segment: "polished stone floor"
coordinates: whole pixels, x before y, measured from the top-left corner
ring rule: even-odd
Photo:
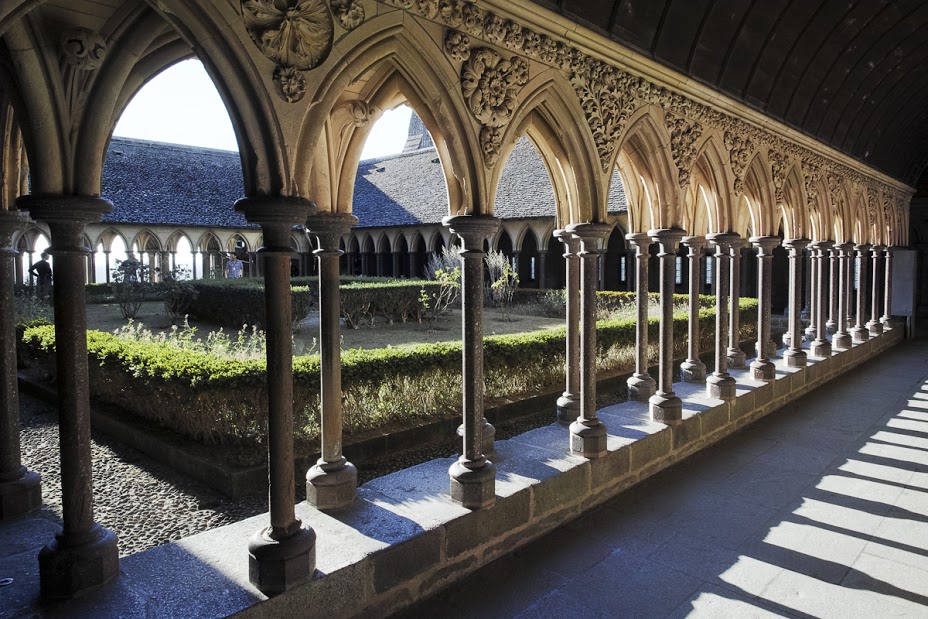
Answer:
[[[928,617],[928,339],[911,340],[693,458],[653,478],[590,513],[481,570],[455,586],[404,612],[405,617],[808,617]]]

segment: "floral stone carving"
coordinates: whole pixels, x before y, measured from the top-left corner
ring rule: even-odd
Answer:
[[[242,0],[242,7],[244,24],[252,40],[262,53],[282,67],[291,67],[298,70],[307,70],[316,67],[326,59],[331,51],[334,34],[334,27],[331,14],[324,0]]]
[[[303,99],[306,93],[307,86],[305,78],[301,72],[293,67],[284,67],[278,66],[275,70],[273,76],[273,80],[278,90],[278,94],[289,103],[295,103]]]
[[[345,30],[351,31],[358,27],[365,20],[365,12],[363,6],[356,0],[331,0],[331,6],[336,19]]]
[[[103,62],[107,47],[105,39],[100,35],[85,29],[77,29],[62,35],[61,45],[65,62],[69,65],[79,70],[90,71],[97,69]]]
[[[471,43],[470,38],[466,35],[457,31],[449,30],[446,34],[444,44],[446,53],[453,59],[460,62],[465,62],[471,58]]]
[[[665,116],[665,124],[670,132],[671,140],[671,155],[678,169],[678,179],[680,187],[686,187],[689,181],[693,162],[696,155],[696,150],[695,146],[703,131],[699,124],[668,112]]]
[[[783,202],[784,196],[784,189],[786,177],[787,157],[781,152],[770,150],[768,153],[768,158],[771,170],[771,176],[775,191],[775,198],[778,204]]]
[[[603,170],[608,170],[611,165],[620,134],[629,118],[638,107],[633,94],[638,84],[629,74],[611,67],[601,62],[588,60],[576,66],[577,70],[571,74],[570,81],[579,97],[594,139]]]
[[[733,188],[736,194],[742,194],[744,190],[744,175],[750,159],[754,152],[755,148],[754,144],[751,139],[745,136],[729,131],[724,134],[724,144],[729,153],[729,159],[734,175]]]

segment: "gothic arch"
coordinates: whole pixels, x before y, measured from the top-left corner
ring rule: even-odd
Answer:
[[[676,170],[670,157],[669,138],[661,120],[655,117],[656,112],[650,108],[646,108],[633,117],[619,145],[617,167],[626,193],[631,230],[638,232],[656,228],[681,227],[683,218],[680,204]]]
[[[798,165],[793,165],[787,172],[783,187],[782,196],[779,206],[783,223],[785,238],[796,239],[809,237],[811,233],[806,206],[808,202],[800,169]]]
[[[711,134],[704,138],[697,148],[697,154],[691,168],[690,180],[684,191],[684,228],[692,235],[704,235],[710,232],[725,232],[731,228],[731,197],[732,176],[728,166],[724,148],[720,146],[717,138]]]
[[[774,235],[778,232],[774,222],[775,200],[769,166],[765,156],[760,152],[756,152],[745,174],[744,190],[741,201],[742,209],[747,208],[752,233],[757,236]],[[743,230],[737,230],[743,234],[747,232]]]

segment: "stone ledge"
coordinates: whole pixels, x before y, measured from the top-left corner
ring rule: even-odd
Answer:
[[[317,531],[317,576],[310,583],[269,600],[248,583],[247,538],[268,522],[266,514],[134,555],[122,561],[120,578],[111,586],[68,604],[70,613],[105,609],[120,616],[143,616],[152,612],[170,615],[172,600],[185,600],[182,615],[261,617],[292,615],[328,618],[388,614],[432,593],[572,519],[653,474],[680,461],[838,375],[838,368],[858,365],[901,340],[904,331],[897,327],[874,339],[826,358],[810,357],[806,368],[787,368],[783,359],[776,359],[777,377],[772,385],[751,380],[746,371],[732,371],[738,382],[738,399],[728,402],[707,398],[704,385],[675,383],[684,406],[684,424],[671,428],[650,421],[645,404],[630,402],[607,407],[599,413],[609,432],[607,457],[592,462],[568,453],[568,429],[556,423],[497,444],[497,504],[489,509],[471,512],[451,502],[448,492],[448,468],[454,459],[437,459],[369,482],[359,489],[358,500],[348,509],[326,515],[303,503],[297,507],[298,517]]]

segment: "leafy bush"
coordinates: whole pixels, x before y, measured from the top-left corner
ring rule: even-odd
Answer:
[[[167,273],[157,287],[161,294],[165,309],[175,322],[188,314],[191,305],[198,295],[198,291],[190,277],[190,270],[185,267],[176,267]]]
[[[148,267],[140,262],[131,258],[116,261],[116,268],[112,273],[114,299],[119,306],[124,319],[134,319],[143,303],[151,293],[152,287],[150,280],[150,275]]]
[[[189,313],[201,319],[227,327],[237,329],[245,325],[255,325],[262,329],[266,325],[265,314],[265,294],[262,280],[254,278],[197,280],[191,283],[196,295],[190,302]],[[296,286],[291,288],[291,318],[294,324],[298,323],[310,313],[318,289]]]
[[[508,257],[501,251],[489,251],[484,259],[489,276],[487,291],[487,299],[492,305],[503,309],[504,318],[508,321],[510,311],[512,307],[515,292],[518,288],[519,278]]]
[[[266,435],[267,411],[266,365],[263,358],[225,358],[205,345],[177,343],[191,338],[183,332],[161,336],[138,335],[130,338],[90,330],[88,337],[91,396],[188,436],[210,443],[261,443]],[[342,387],[345,431],[348,435],[381,429],[392,424],[449,416],[460,410],[461,388],[461,343],[439,343],[397,348],[343,351],[342,358]],[[557,389],[563,382],[565,359],[564,329],[486,337],[484,343],[485,386],[488,406],[528,393]],[[315,355],[294,358],[294,401],[296,438],[304,444],[319,437],[319,358]],[[598,325],[598,371],[608,374],[629,371],[634,358],[635,321],[631,320],[604,321]],[[23,337],[21,358],[53,368],[54,328],[44,326],[27,329]],[[756,299],[741,299],[741,339],[753,338],[757,314]],[[710,350],[713,342],[714,309],[700,311],[702,350]],[[678,313],[674,322],[676,352],[680,355],[686,346],[687,316]],[[657,342],[659,321],[655,317],[649,321],[650,337]]]

